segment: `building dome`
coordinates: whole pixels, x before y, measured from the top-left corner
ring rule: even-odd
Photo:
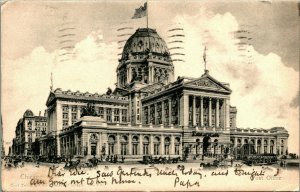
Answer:
[[[27,109],[24,114],[23,117],[33,117],[34,116],[33,112],[29,109]]]
[[[170,60],[170,55],[169,50],[166,43],[158,34],[155,29],[144,28],[140,28],[136,30],[136,31],[127,41],[124,46],[122,54],[122,60],[127,60],[130,54],[133,56],[142,55],[147,55],[151,51],[152,55],[156,55],[164,57],[164,60]]]

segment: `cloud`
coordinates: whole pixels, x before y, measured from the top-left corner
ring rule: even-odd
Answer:
[[[222,82],[228,82],[233,92],[231,95],[231,105],[236,106],[238,110],[237,123],[237,127],[268,128],[279,126],[283,126],[288,129],[290,136],[289,141],[294,144],[290,146],[290,151],[298,152],[299,140],[299,106],[291,103],[295,103],[295,97],[299,94],[298,90],[299,84],[298,72],[291,68],[287,67],[282,61],[280,56],[270,52],[264,55],[256,51],[254,47],[248,46],[252,59],[249,65],[241,55],[236,44],[238,42],[233,32],[239,29],[239,25],[234,16],[229,13],[214,15],[201,7],[198,14],[192,16],[184,15],[176,18],[175,21],[185,24],[186,38],[186,63],[175,64],[175,75],[182,76],[180,75],[199,77],[203,72],[204,66],[202,56],[205,44],[207,47],[207,66],[211,75]]]
[[[101,42],[102,35],[98,32],[93,32],[83,40],[77,43],[72,51],[75,55],[64,62],[59,62],[59,54],[61,50],[57,50],[53,52],[48,52],[42,47],[37,47],[28,55],[22,58],[15,60],[4,60],[2,67],[3,80],[2,93],[2,109],[4,129],[4,141],[11,141],[15,134],[14,130],[18,121],[23,115],[26,109],[31,109],[37,116],[40,110],[43,114],[46,108],[45,104],[50,91],[50,75],[52,70],[53,76],[54,88],[62,88],[64,91],[70,89],[74,91],[78,90],[82,92],[93,92],[104,93],[107,87],[112,87],[116,81],[116,68],[118,63],[118,59],[116,53],[117,43],[113,42],[108,44]]]

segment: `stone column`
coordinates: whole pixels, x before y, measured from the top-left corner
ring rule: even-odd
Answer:
[[[153,142],[154,138],[152,134],[150,137],[150,155],[154,155],[154,147]]]
[[[111,122],[113,123],[114,122],[114,118],[115,108],[111,108]]]
[[[212,125],[212,105],[211,98],[209,98],[209,119],[208,117],[209,121],[209,127],[213,126]]]
[[[151,117],[150,113],[151,109],[150,111],[150,105],[148,105],[148,110],[147,108],[148,112],[148,116],[146,117],[148,120],[148,124],[152,123],[151,122]]]
[[[130,65],[129,70],[129,74],[128,78],[129,84],[131,82],[132,78],[132,67]]]
[[[255,152],[258,153],[257,148],[257,138],[255,138],[255,144],[254,142],[255,146],[254,144]]]
[[[222,101],[221,112],[221,128],[224,129],[225,129],[226,124],[225,121],[225,110],[226,106],[225,108],[226,102],[225,104],[225,100],[223,97]]]
[[[91,155],[90,142],[90,135],[88,132],[87,137],[87,151],[88,153],[86,154]]]
[[[81,106],[78,105],[77,108],[77,119],[80,119],[81,114],[80,109]]]
[[[57,156],[61,156],[60,145],[60,139],[58,135],[56,141],[56,147],[57,145],[56,150],[57,150],[56,154]],[[58,133],[59,135],[59,130]]]
[[[171,146],[170,151],[170,155],[175,155],[175,139],[174,135],[171,135],[171,143],[170,148]]]
[[[270,144],[271,142],[269,137],[268,139],[267,143],[268,141],[267,146],[267,153],[270,153]]]
[[[226,119],[225,123],[226,121],[226,128],[224,129],[228,129],[230,126],[230,112],[229,114],[230,100],[228,99],[226,99],[226,114],[225,115]]]
[[[128,141],[128,155],[132,155],[132,136],[133,135],[129,134]]]
[[[121,134],[117,133],[117,139],[116,137],[117,143],[116,150],[116,154],[119,155],[121,154],[121,150],[120,141],[120,135]]]
[[[103,133],[98,133],[98,144],[97,145],[98,147],[97,152],[98,150],[97,154],[100,155],[101,155],[102,147],[102,143],[101,134]]]
[[[200,126],[203,127],[204,126],[203,115],[203,97],[200,97]]]
[[[181,126],[188,127],[189,121],[188,117],[189,113],[188,109],[189,105],[189,96],[185,94],[183,94],[180,100],[180,108],[179,106],[180,114],[180,122]]]
[[[234,138],[234,146],[236,149],[237,145],[237,139],[239,138],[235,137]]]
[[[130,82],[129,78],[130,80],[129,75],[129,68],[126,68],[127,76],[126,75],[127,83],[131,83]]]
[[[278,147],[279,151],[279,155],[281,155],[281,143],[279,139],[279,143]]]
[[[143,153],[143,136],[144,135],[140,134],[139,141],[139,146],[140,150],[139,148],[139,154],[142,155]]]
[[[160,155],[164,155],[165,151],[164,153],[164,136],[162,133],[161,137],[161,141],[160,145],[161,145]]]
[[[219,100],[217,97],[216,102],[216,126],[214,127],[219,127],[220,123],[219,122]]]
[[[275,137],[274,142],[274,144],[273,153],[277,155],[277,139]]]
[[[193,96],[193,118],[192,116],[193,120],[193,126],[196,126],[196,98],[197,97]]]
[[[287,139],[284,139],[284,146],[283,150],[284,148],[283,154],[286,155],[288,154],[286,154],[287,148]]]
[[[78,144],[77,138],[78,140],[78,134],[76,133],[74,133],[74,143],[75,151],[75,155],[78,155],[78,147],[77,142]]]
[[[154,106],[154,123],[152,124],[157,125],[158,124],[157,119],[157,113],[158,115],[157,110],[157,103],[155,103]]]
[[[164,125],[165,119],[165,114],[164,105],[164,101],[161,101],[161,111],[162,109],[161,114],[162,114],[161,117],[162,124]]]
[[[171,98],[168,99],[169,105],[169,126],[171,126],[172,122],[172,115],[171,111],[172,109],[172,105]]]
[[[264,152],[264,138],[261,138],[261,147],[260,151],[261,149],[261,154],[265,153]]]
[[[68,126],[71,126],[72,124],[72,116],[71,107],[73,106],[69,105],[68,106]]]
[[[107,113],[106,109],[107,111],[106,107],[103,107],[104,112],[103,110],[104,114],[103,114],[105,122],[107,121]]]
[[[119,109],[119,123],[120,123],[124,122],[122,120],[123,114],[122,113],[123,109],[121,109],[123,108]]]

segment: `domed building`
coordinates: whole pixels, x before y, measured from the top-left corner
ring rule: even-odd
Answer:
[[[156,30],[147,28],[141,28],[136,31],[127,41],[123,49],[122,57],[121,57],[117,71],[118,87],[122,88],[126,88],[131,83],[135,81],[146,84],[151,84],[163,81],[166,83],[172,82],[174,77],[174,67],[170,55],[168,48],[164,40],[157,34]]]
[[[81,156],[87,158],[95,157],[108,160],[123,157],[127,160],[142,160],[144,156],[199,159],[205,156],[212,157],[225,157],[232,156],[242,159],[245,155],[269,153],[281,155],[287,154],[287,146],[288,132],[283,128],[261,129],[241,129],[236,126],[237,108],[230,105],[230,97],[232,93],[228,83],[221,82],[211,76],[207,69],[199,78],[183,77],[174,78],[174,68],[168,47],[165,42],[154,29],[142,28],[137,30],[126,42],[116,71],[117,75],[117,81],[115,90],[110,89],[103,94],[58,89],[51,91],[46,103],[48,118],[47,134],[40,139],[41,155],[46,156],[50,159],[59,156],[70,158]]]

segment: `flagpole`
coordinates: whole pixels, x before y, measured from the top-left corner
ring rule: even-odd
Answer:
[[[146,11],[147,19],[147,30],[148,28],[148,13],[149,5],[148,0],[146,2],[146,7],[147,5],[146,9],[147,13]]]

